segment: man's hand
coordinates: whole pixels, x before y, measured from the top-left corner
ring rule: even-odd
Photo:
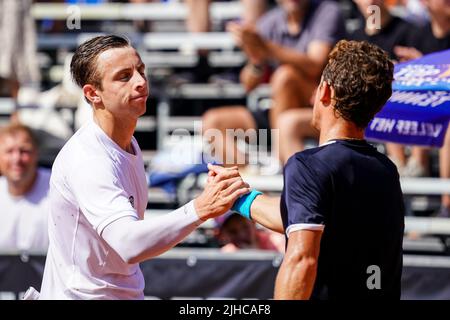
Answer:
[[[201,195],[194,200],[194,205],[197,213],[202,220],[205,220],[216,217],[230,210],[236,200],[241,196],[251,191],[250,190],[249,185],[243,181],[239,174],[238,167],[233,167],[231,168],[222,168],[222,170],[213,176],[209,176],[204,190]],[[209,170],[218,166],[208,165]]]
[[[280,233],[284,233],[284,229],[280,211],[280,197],[272,197],[264,195],[259,195],[253,202],[251,206],[251,216],[252,220],[273,231]],[[236,167],[230,168],[228,169],[220,166],[214,165],[208,165],[209,170],[208,175],[208,182],[214,181],[218,175],[222,174],[228,170],[236,170]]]
[[[231,34],[237,45],[243,49],[252,64],[263,64],[270,57],[269,48],[266,42],[258,33],[254,26],[250,25],[242,25],[238,23],[234,22],[227,23],[227,29]]]
[[[399,58],[400,62],[403,62],[419,58],[423,56],[423,55],[420,51],[415,48],[412,47],[396,46],[395,45],[394,50],[395,55]]]

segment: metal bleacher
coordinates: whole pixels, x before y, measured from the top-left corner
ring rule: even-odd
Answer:
[[[75,12],[80,12],[82,20],[136,20],[140,19],[155,20],[181,20],[186,18],[187,14],[187,8],[183,3],[173,2],[168,3],[152,3],[138,4],[116,3],[110,3],[94,5],[86,5],[80,4],[75,7],[67,4],[57,3],[37,3],[33,5],[32,11],[32,15],[36,20],[49,19],[66,19],[69,14]],[[242,12],[242,7],[239,1],[233,1],[229,2],[213,2],[210,7],[210,14],[212,19],[223,20],[238,18]]]
[[[0,98],[0,126],[5,124],[9,121],[9,117],[14,110],[15,109],[15,105],[13,100],[9,98]]]

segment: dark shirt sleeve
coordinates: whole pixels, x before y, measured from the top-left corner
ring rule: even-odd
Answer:
[[[285,203],[287,214],[285,227],[287,228],[292,225],[297,224],[315,224],[324,225],[326,216],[330,202],[330,193],[327,175],[318,166],[317,170],[310,165],[315,161],[309,161],[295,154],[288,162],[285,167],[284,177],[285,181],[284,192]]]

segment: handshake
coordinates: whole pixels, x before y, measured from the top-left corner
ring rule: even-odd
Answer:
[[[223,214],[231,209],[236,201],[242,196],[249,193],[251,190],[249,185],[241,178],[238,167],[225,168],[217,165],[208,164],[208,180],[203,192],[194,201],[194,205],[197,213],[201,220],[205,221],[211,218],[214,218]]]

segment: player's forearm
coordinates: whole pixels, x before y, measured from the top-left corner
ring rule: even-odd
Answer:
[[[312,293],[317,271],[317,264],[316,259],[310,258],[302,258],[298,261],[294,260],[287,260],[283,261],[276,279],[274,297],[274,299],[281,300],[304,300],[309,299]]]
[[[161,254],[171,249],[198,227],[202,222],[196,214],[192,201],[185,206],[163,216],[152,217],[141,221],[131,220],[123,218],[116,221],[107,226],[101,235],[108,243],[121,257],[125,261],[130,264],[139,263]]]
[[[284,233],[283,223],[282,222],[280,210],[280,197],[272,197],[264,195],[261,195],[256,197],[251,206],[251,215],[252,219],[265,227],[269,229],[280,233]]]

